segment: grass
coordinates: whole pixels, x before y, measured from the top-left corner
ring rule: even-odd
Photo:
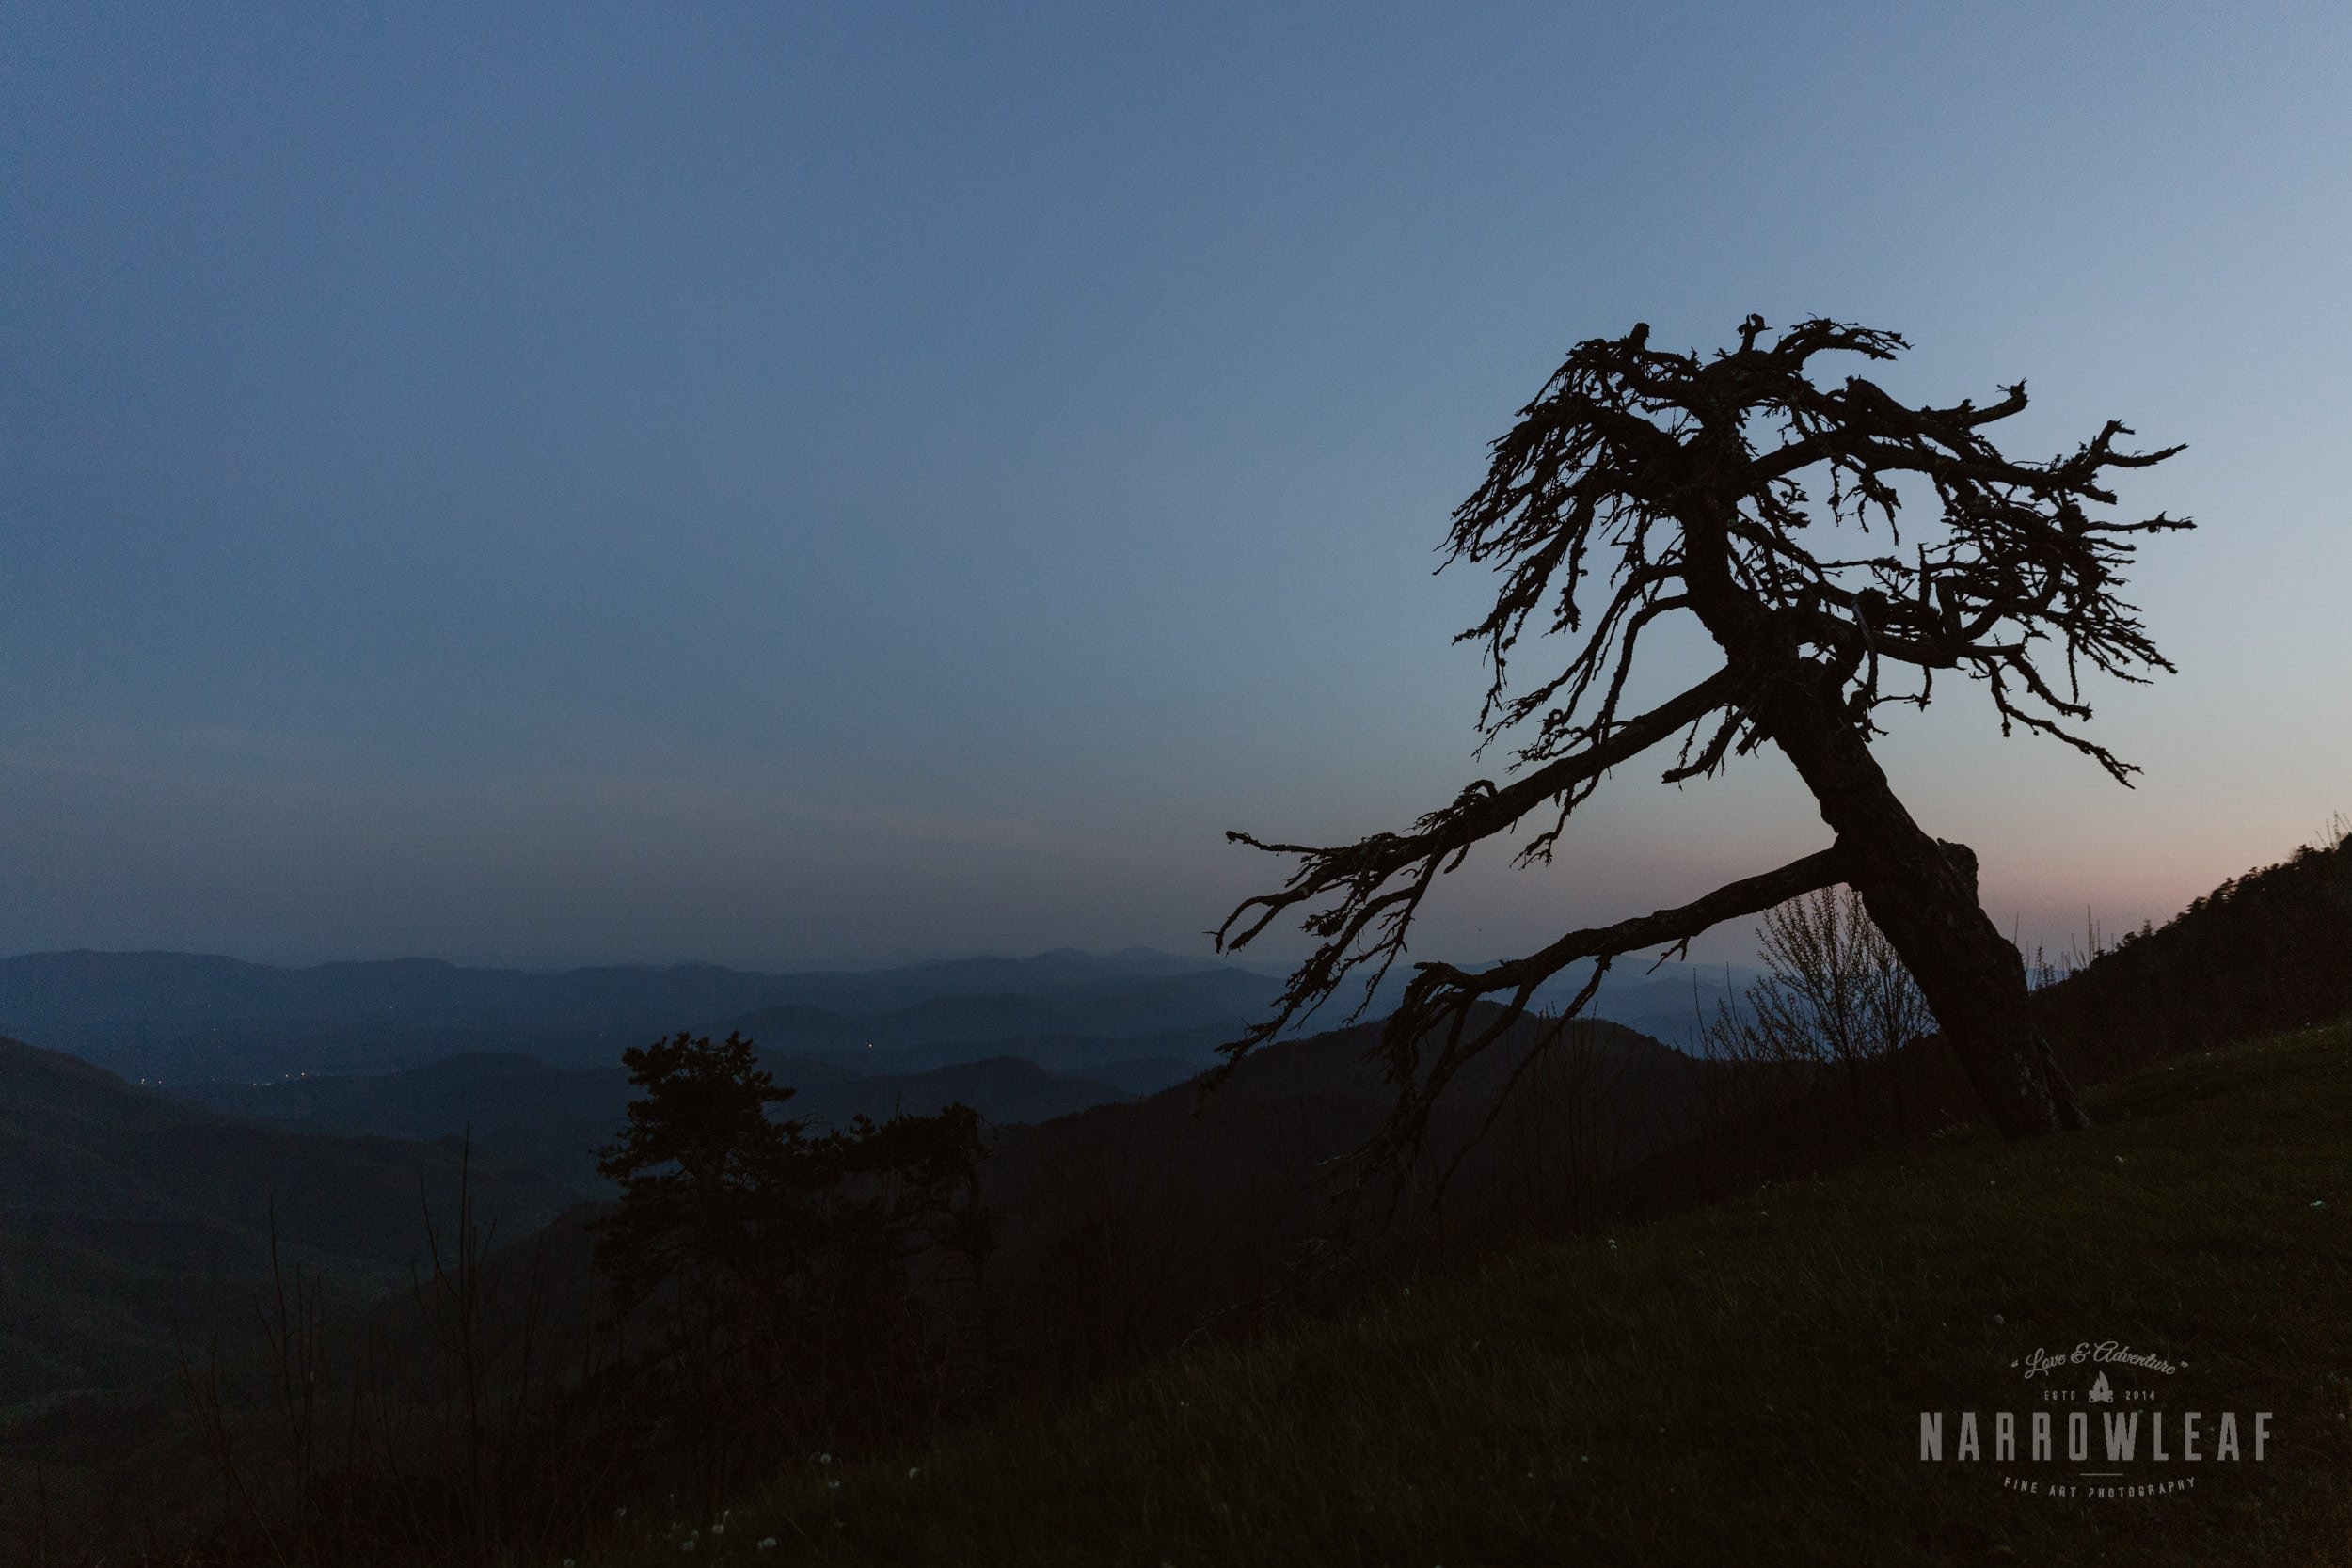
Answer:
[[[2015,1147],[1977,1135],[1591,1242],[1531,1250],[1459,1283],[1401,1296],[1350,1323],[1306,1324],[1253,1346],[1186,1355],[1071,1409],[1003,1418],[929,1452],[851,1466],[810,1461],[723,1521],[628,1521],[582,1561],[604,1565],[722,1561],[948,1564],[1600,1563],[1928,1562],[2352,1563],[2352,1022],[2166,1062],[2093,1095],[2094,1132]],[[2265,1461],[2163,1467],[2197,1480],[2184,1495],[2088,1500],[2005,1491],[2004,1472],[2067,1480],[2089,1466],[1920,1461],[1919,1411],[2031,1407],[2038,1391],[2011,1365],[2029,1352],[2110,1338],[2185,1363],[2174,1377],[2118,1373],[2118,1388],[2162,1385],[2163,1408],[2274,1412]]]

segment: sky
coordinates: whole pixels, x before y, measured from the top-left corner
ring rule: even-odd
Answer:
[[[2034,406],[2003,429],[2021,455],[2067,451],[2112,416],[2186,453],[2125,483],[2124,507],[2199,520],[2148,544],[2129,593],[2179,674],[2093,689],[2096,736],[2145,770],[2128,792],[2062,746],[2001,735],[1978,689],[1894,719],[1881,754],[1921,823],[1979,850],[1986,908],[2030,950],[2153,920],[2352,814],[2352,531],[2347,525],[2352,11],[2329,5],[897,6],[113,7],[0,5],[0,952],[169,946],[281,962],[418,955],[529,966],[698,959],[757,967],[1140,943],[1197,954],[1229,906],[1282,875],[1224,830],[1328,843],[1405,824],[1504,762],[1477,756],[1478,652],[1453,643],[1492,585],[1434,553],[1497,436],[1575,341],[1652,322],[1654,344],[1717,348],[1747,315],[1854,319],[1910,338],[1889,388],[1943,403],[2027,379]],[[1677,790],[1620,768],[1540,872],[1478,856],[1432,901],[1417,953],[1478,958],[1672,903],[1824,846],[1828,833],[1785,763],[1761,755]],[[1736,928],[1694,946],[1699,958],[1751,958]],[[1658,679],[1704,673],[1669,648]]]

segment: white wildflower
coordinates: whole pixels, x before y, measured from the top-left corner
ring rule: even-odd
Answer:
[[[777,1539],[771,1536],[764,1538],[756,1544],[756,1550],[765,1552],[775,1549],[778,1544]]]

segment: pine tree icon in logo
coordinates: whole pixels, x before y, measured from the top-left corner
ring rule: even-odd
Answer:
[[[2114,1402],[2115,1396],[2106,1374],[2102,1371],[2098,1375],[2087,1397],[2089,1403]]]

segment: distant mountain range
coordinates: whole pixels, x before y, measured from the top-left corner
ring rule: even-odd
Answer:
[[[527,1053],[558,1067],[609,1067],[625,1048],[679,1030],[772,1029],[780,1050],[848,1051],[952,1043],[992,1047],[977,1055],[1027,1054],[1011,1044],[1031,1034],[1152,1042],[1091,1053],[1106,1062],[1176,1053],[1201,1056],[1219,1039],[1231,1037],[1278,991],[1279,983],[1244,970],[1134,949],[1103,957],[1064,950],[1023,959],[971,958],[879,971],[771,974],[704,966],[582,969],[555,974],[469,968],[426,959],[334,963],[295,970],[192,954],[78,952],[27,955],[0,961],[0,1029],[146,1082],[268,1081],[304,1072],[388,1072],[463,1054]]]
[[[168,1361],[170,1324],[199,1332],[249,1325],[274,1201],[285,1257],[325,1269],[358,1293],[400,1284],[421,1241],[420,1196],[453,1207],[459,1134],[472,1137],[479,1196],[516,1239],[579,1199],[603,1195],[595,1152],[617,1134],[630,1093],[619,1053],[674,1031],[747,1034],[794,1097],[788,1112],[829,1125],[966,1102],[1010,1136],[996,1182],[1026,1164],[1012,1152],[1129,1127],[1177,1140],[1153,1159],[1257,1162],[1260,1132],[1287,1149],[1294,1132],[1253,1132],[1220,1156],[1187,1133],[1189,1095],[1140,1103],[1216,1064],[1216,1050],[1272,1006],[1282,981],[1263,972],[1136,950],[946,961],[868,973],[754,974],[704,965],[536,974],[413,960],[286,969],[181,953],[50,953],[0,960],[0,1033],[38,1042],[0,1046],[0,1404],[12,1395],[152,1375]],[[1239,1108],[1311,1059],[1317,1066],[1276,1117],[1327,1127],[1298,1151],[1322,1158],[1362,1131],[1381,1095],[1361,1058],[1364,1029],[1278,1050],[1219,1101]],[[1599,1012],[1666,1034],[1724,982],[1680,965],[1664,978],[1632,974],[1602,990]],[[1051,1209],[1052,1177],[1041,1167],[1025,1208]],[[1040,1145],[1018,1130],[1049,1125],[1057,1131]]]
[[[765,974],[704,965],[536,974],[418,959],[289,969],[176,953],[57,953],[0,959],[0,1030],[163,1087],[188,1106],[295,1132],[432,1141],[469,1132],[481,1148],[586,1197],[604,1194],[596,1151],[617,1134],[630,1093],[620,1052],[676,1030],[753,1037],[780,1082],[798,1091],[790,1112],[827,1124],[967,1102],[998,1126],[1034,1123],[1163,1091],[1216,1065],[1217,1048],[1271,1007],[1282,982],[1269,974],[1136,948],[1103,956],[1060,950],[1021,959],[970,958],[873,971]],[[1612,975],[1594,1011],[1649,1036],[1682,1040],[1737,976],[1680,964],[1663,973]],[[1565,1006],[1582,976],[1571,974],[1537,996],[1538,1006]],[[1314,1020],[1315,1028],[1343,1023],[1353,997]],[[1393,982],[1368,1012],[1379,1017]]]

